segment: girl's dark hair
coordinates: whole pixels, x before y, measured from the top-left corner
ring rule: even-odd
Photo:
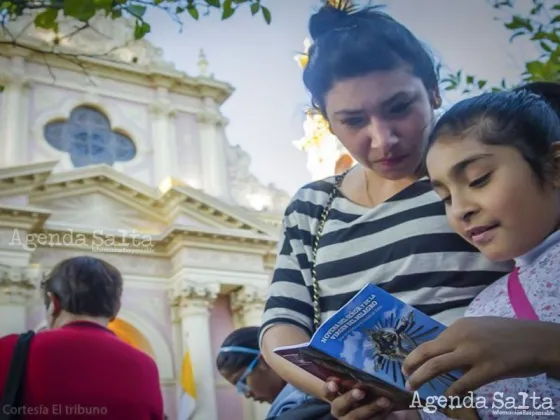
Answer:
[[[103,260],[87,256],[81,256],[65,260],[57,264],[41,284],[45,301],[45,305],[49,305],[48,291],[60,300],[62,309],[72,314],[98,317],[115,318],[119,310],[123,284],[121,274],[117,268]]]
[[[554,143],[560,141],[560,120],[556,110],[544,97],[535,93],[530,89],[520,88],[513,91],[487,93],[458,102],[439,119],[431,133],[430,146],[441,137],[462,138],[471,136],[486,144],[495,145],[511,146],[518,150],[531,167],[536,176],[541,182],[545,181],[550,159],[550,146]]]
[[[255,358],[257,354],[251,354],[231,351],[229,352],[220,352],[217,357],[216,363],[218,371],[232,373],[248,367]],[[259,351],[259,342],[258,338],[259,334],[259,327],[243,327],[235,330],[226,337],[221,347],[227,347],[231,346],[242,347]]]
[[[560,83],[552,82],[533,82],[521,86],[515,89],[515,91],[525,90],[532,92],[541,96],[547,100],[549,104],[553,107],[557,114],[560,116]]]
[[[325,115],[325,96],[336,81],[362,76],[375,71],[393,70],[404,65],[409,65],[414,74],[422,80],[427,91],[437,90],[438,80],[433,59],[429,52],[407,28],[388,15],[380,11],[378,7],[367,7],[359,10],[354,7],[348,7],[344,10],[327,4],[311,17],[309,23],[309,30],[313,43],[308,52],[309,60],[303,75],[304,84],[311,94],[313,106]]]

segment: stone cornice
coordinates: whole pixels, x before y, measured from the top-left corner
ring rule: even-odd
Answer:
[[[162,198],[164,202],[169,200],[168,206],[174,208],[178,205],[184,204],[198,212],[203,211],[210,211],[211,215],[230,225],[233,228],[251,230],[255,230],[260,233],[264,233],[269,234],[273,232],[270,226],[249,214],[245,211],[229,205],[200,191],[185,185],[180,186],[174,186],[165,193]]]
[[[262,253],[266,253],[269,248],[275,246],[277,242],[275,239],[267,235],[255,233],[248,231],[229,229],[229,230],[221,228],[217,229],[203,228],[197,228],[185,226],[173,226],[161,235],[161,243],[171,246],[177,241],[193,239],[198,246],[203,246],[205,240],[209,240],[213,244],[221,241],[223,244],[250,245],[262,246]]]
[[[219,226],[235,229],[251,231],[261,234],[274,235],[274,228],[242,210],[227,204],[196,189],[170,181],[170,186],[164,191],[148,187],[144,184],[117,171],[107,165],[97,165],[66,172],[54,174],[44,183],[37,186],[31,193],[31,201],[38,202],[45,200],[59,199],[77,192],[83,193],[89,190],[95,190],[102,189],[117,199],[157,220],[164,221],[169,220],[183,208],[189,211],[205,217]]]
[[[85,252],[99,252],[122,253],[127,255],[169,257],[175,254],[180,247],[189,246],[222,250],[227,249],[235,251],[242,245],[246,252],[255,252],[263,255],[271,251],[276,245],[276,241],[268,236],[255,234],[247,231],[241,231],[217,229],[204,229],[181,226],[174,226],[158,235],[151,235],[123,230],[72,228],[49,222],[43,223],[45,219],[22,219],[21,214],[10,219],[2,218],[0,211],[0,226],[13,227],[32,230],[28,237],[23,237],[21,241],[28,241],[24,244],[28,249],[43,248],[76,249]]]
[[[44,183],[51,174],[53,169],[58,162],[53,161],[34,164],[0,168],[0,196],[22,194],[28,193],[39,186]]]
[[[99,184],[106,184],[120,189],[124,192],[134,192],[135,196],[140,196],[146,201],[155,203],[159,197],[157,190],[149,187],[145,184],[133,178],[119,172],[106,164],[88,166],[54,174],[40,187],[36,190],[35,195],[41,192],[56,191],[63,189],[69,189],[67,187],[82,186],[89,181],[95,181]]]
[[[225,127],[229,122],[229,120],[218,112],[217,111],[205,110],[203,109],[198,112],[196,116],[199,123],[204,124],[213,125],[221,127]]]
[[[16,228],[28,230],[32,230],[41,229],[45,222],[52,213],[48,210],[29,206],[25,207],[0,205],[0,227]]]
[[[149,187],[142,183],[105,165],[93,166],[60,173],[51,174],[49,178],[45,179],[48,170],[52,163],[46,163],[41,167],[30,168],[26,174],[23,168],[6,168],[0,171],[0,176],[4,174],[4,179],[15,179],[19,176],[32,177],[39,173],[41,178],[30,178],[25,188],[30,189],[26,201],[31,205],[14,206],[6,204],[0,206],[0,226],[32,230],[36,234],[63,234],[73,229],[75,233],[83,233],[88,237],[77,248],[88,248],[96,230],[49,221],[50,211],[42,208],[42,203],[82,194],[100,192],[136,210],[150,219],[170,228],[149,237],[154,246],[156,255],[170,255],[179,247],[193,243],[205,247],[237,248],[241,245],[250,251],[265,255],[275,248],[278,236],[275,228],[258,219],[255,215],[210,196],[201,191],[172,181],[168,187],[162,190]],[[180,221],[182,215],[193,218],[202,226],[183,225]],[[99,235],[122,236],[122,233],[105,231]],[[14,177],[10,177],[11,169],[15,171]]]
[[[219,104],[223,104],[236,90],[230,84],[205,77],[192,77],[178,71],[173,72],[160,69],[147,68],[133,64],[91,57],[84,57],[80,58],[81,65],[77,65],[71,60],[47,53],[37,52],[28,52],[26,60],[41,65],[47,65],[54,69],[61,69],[84,73],[90,76],[108,78],[147,87],[151,87],[165,85],[169,86],[170,92],[182,95],[204,98],[211,97]],[[16,48],[9,46],[0,45],[0,56],[17,56],[22,55],[15,52]]]

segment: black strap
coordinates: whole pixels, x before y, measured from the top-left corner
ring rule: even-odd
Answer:
[[[27,358],[31,342],[35,334],[34,331],[29,331],[20,335],[16,343],[9,370],[0,405],[3,409],[0,412],[0,420],[12,420],[19,419],[21,410],[16,409],[22,406],[23,401],[25,371],[26,373]]]

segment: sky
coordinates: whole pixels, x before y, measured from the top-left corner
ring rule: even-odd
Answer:
[[[236,90],[220,109],[230,122],[226,129],[229,144],[238,144],[252,156],[251,170],[264,184],[273,183],[291,194],[312,179],[306,168],[306,155],[292,144],[303,136],[304,109],[311,103],[301,80],[302,72],[293,56],[304,49],[303,42],[308,35],[307,27],[309,17],[320,5],[320,0],[262,0],[262,4],[271,9],[272,23],[267,25],[261,15],[252,16],[248,7],[241,7],[229,20],[221,21],[219,13],[203,16],[197,22],[186,16],[182,28],[166,15],[156,11],[147,16],[153,28],[147,39],[163,50],[165,59],[174,62],[177,68],[195,77],[198,73],[197,64],[199,50],[203,49],[209,63],[208,72],[213,73],[216,79],[230,83]],[[387,0],[376,2],[386,5],[386,11],[410,29],[419,39],[427,44],[437,59],[453,71],[462,70],[497,83],[504,77],[511,82],[518,83],[525,61],[536,58],[536,54],[529,43],[518,40],[512,44],[508,41],[511,35],[496,18],[505,17],[490,6],[488,0]],[[446,94],[443,99],[450,104],[460,96]]]

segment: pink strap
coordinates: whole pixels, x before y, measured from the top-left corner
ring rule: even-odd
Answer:
[[[535,312],[533,307],[528,298],[518,276],[518,268],[516,267],[514,271],[508,276],[508,285],[507,283],[509,299],[517,318],[521,319],[538,321],[539,317]]]

